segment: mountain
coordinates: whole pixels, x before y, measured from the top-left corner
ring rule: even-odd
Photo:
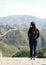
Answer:
[[[9,31],[2,35],[0,35],[0,41],[4,41],[2,42],[6,43],[10,45],[13,45],[17,47],[19,46],[23,46],[23,47],[28,45],[25,44],[28,44],[27,36],[26,31],[24,31],[12,29],[12,30]]]
[[[2,41],[7,44],[10,45],[12,45],[16,47],[21,49],[24,48],[29,47],[28,36],[27,35],[28,31],[28,27],[27,29],[25,28],[21,29],[21,28],[16,29],[14,28],[15,29],[11,29],[7,30],[4,34],[1,35],[0,33],[0,41]],[[46,29],[42,29],[41,31],[40,29],[40,36],[38,40],[38,48],[41,48],[46,47]],[[18,27],[19,27],[19,26],[18,25]],[[7,28],[6,27],[6,29],[7,29]]]
[[[41,19],[37,17],[29,15],[12,15],[12,16],[0,17],[0,23],[3,24],[7,24],[11,25],[16,24],[24,24],[25,26],[25,23],[28,27],[30,23],[32,21],[34,21],[38,27],[42,28],[46,28],[46,19]]]
[[[25,49],[29,49],[29,42],[27,34],[28,32],[29,24],[31,21],[35,21],[36,24],[38,28],[42,28],[38,31],[40,31],[40,36],[38,40],[37,47],[37,49],[46,48],[46,21],[45,23],[46,19],[41,19],[33,16],[25,15],[12,15],[14,16],[0,17],[0,49],[2,49],[3,55],[6,56],[11,56],[18,51]],[[12,54],[11,55],[11,53],[12,53]]]
[[[1,24],[0,25],[0,35],[2,35],[6,32],[11,29],[13,29],[15,28],[11,26],[6,24],[7,25]]]
[[[6,57],[10,57],[15,54],[20,50],[16,49],[18,48],[11,45],[9,45],[3,42],[0,42],[0,50],[2,51],[2,55]]]

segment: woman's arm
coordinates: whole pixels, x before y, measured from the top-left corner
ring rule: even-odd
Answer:
[[[37,31],[37,38],[39,38],[40,34],[38,28]]]

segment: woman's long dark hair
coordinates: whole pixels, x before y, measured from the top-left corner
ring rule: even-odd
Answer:
[[[35,24],[36,23],[32,21],[31,24],[32,28],[34,29],[36,34],[37,34],[37,29]]]
[[[35,21],[34,23],[32,20],[31,24],[34,29],[36,29]]]

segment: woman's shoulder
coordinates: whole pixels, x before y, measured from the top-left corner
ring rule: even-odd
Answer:
[[[38,27],[36,30],[39,31]]]
[[[32,28],[33,27],[29,27],[30,31]]]

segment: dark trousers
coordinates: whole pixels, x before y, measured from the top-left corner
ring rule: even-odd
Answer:
[[[37,40],[36,39],[30,40],[32,39],[29,39],[30,51],[30,58],[31,56],[32,58],[33,54],[34,51],[34,58],[36,56],[36,52]]]

